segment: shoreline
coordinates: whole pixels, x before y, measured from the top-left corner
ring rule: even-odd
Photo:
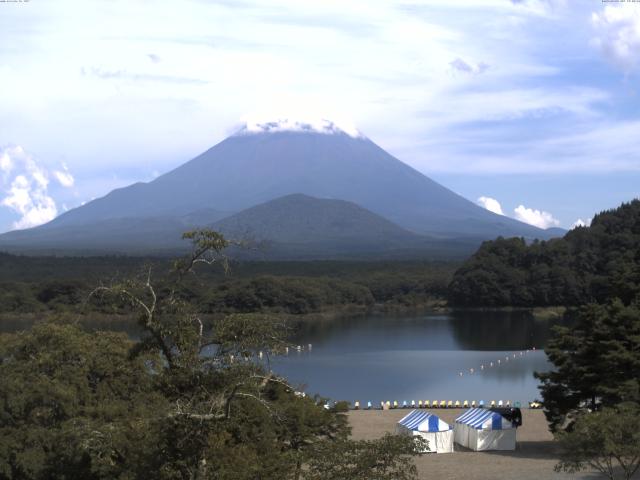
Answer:
[[[389,315],[389,316],[402,315],[416,316],[432,314],[450,314],[454,312],[530,312],[536,320],[544,321],[562,318],[568,307],[493,307],[489,308],[477,307],[466,307],[460,308],[447,306],[444,301],[435,301],[432,303],[408,306],[377,304],[372,307],[367,307],[355,304],[342,308],[304,314],[295,314],[276,312],[252,312],[248,314],[258,314],[280,316],[287,321],[296,322],[316,322],[372,316]],[[110,324],[123,326],[129,322],[136,324],[136,314],[107,314],[99,312],[44,311],[26,313],[8,312],[0,313],[0,323],[5,323],[17,325],[23,323],[30,325],[48,320],[69,319],[82,324],[86,322],[108,326]],[[202,315],[204,319],[212,319],[222,315],[229,315],[233,313],[210,313]]]

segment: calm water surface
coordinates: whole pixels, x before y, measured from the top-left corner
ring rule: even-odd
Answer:
[[[540,397],[533,372],[550,370],[550,366],[542,350],[548,338],[551,322],[534,319],[528,312],[456,312],[445,314],[429,314],[418,316],[374,316],[303,324],[293,341],[301,345],[313,344],[310,352],[294,353],[272,360],[272,368],[296,384],[302,385],[308,394],[318,393],[335,400],[360,401],[362,405],[369,401],[378,405],[381,400],[474,400],[506,400],[526,402]]]
[[[443,400],[506,400],[526,402],[540,397],[532,372],[549,370],[550,366],[542,350],[546,344],[553,322],[537,320],[528,312],[492,312],[467,311],[443,314],[439,313],[410,316],[379,315],[323,321],[303,322],[292,339],[292,343],[306,346],[312,344],[312,350],[271,359],[271,368],[311,395],[317,393],[334,400],[360,401],[364,405],[368,400],[378,406],[380,401]],[[111,323],[111,329],[125,331],[133,338],[139,338],[139,328],[129,322]],[[28,327],[23,321],[1,321],[0,331],[15,331]],[[105,328],[103,323],[88,328]]]

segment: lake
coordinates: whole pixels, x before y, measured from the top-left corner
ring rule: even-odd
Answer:
[[[553,322],[535,319],[530,312],[461,311],[407,316],[379,315],[301,322],[291,342],[306,347],[302,352],[291,351],[289,355],[270,359],[272,369],[288,378],[291,382],[310,394],[318,393],[333,400],[360,401],[363,406],[368,400],[378,407],[380,401],[443,400],[510,400],[524,403],[540,397],[533,371],[548,371],[551,367],[542,350],[546,344]],[[140,329],[128,320],[111,324],[113,330],[125,331],[133,338],[139,338]],[[16,331],[30,326],[23,321],[6,321],[0,322],[0,331]],[[87,328],[105,328],[105,323],[100,323]]]
[[[363,406],[368,400],[378,407],[381,401],[442,400],[510,400],[524,403],[540,397],[533,371],[548,371],[551,366],[542,350],[549,336],[552,322],[536,319],[528,312],[491,312],[466,311],[442,314],[437,313],[414,316],[373,315],[365,317],[303,323],[293,341],[307,349],[300,353],[293,351],[287,356],[271,360],[273,369],[310,394],[319,393],[334,400],[360,401]]]

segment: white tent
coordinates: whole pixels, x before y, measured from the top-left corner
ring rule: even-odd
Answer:
[[[420,436],[428,441],[428,446],[425,452],[446,453],[453,452],[453,429],[445,422],[435,415],[425,411],[418,410],[414,410],[399,421],[396,428],[398,434]]]
[[[498,413],[487,409],[475,408],[467,411],[460,416],[455,420],[454,433],[455,442],[474,451],[497,450],[515,450],[516,442],[516,431],[511,422]]]

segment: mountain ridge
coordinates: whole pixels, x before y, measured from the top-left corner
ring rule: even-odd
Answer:
[[[461,258],[471,253],[480,242],[447,242],[412,233],[373,213],[351,202],[332,199],[319,199],[302,194],[290,194],[225,217],[212,223],[211,219],[221,213],[204,209],[205,218],[192,213],[181,217],[126,218],[108,219],[94,224],[41,229],[36,238],[27,231],[15,231],[0,237],[0,248],[13,252],[32,254],[69,254],[93,255],[103,253],[133,255],[149,254],[156,255],[168,255],[181,254],[189,248],[188,243],[182,240],[182,232],[197,228],[211,228],[221,232],[230,240],[249,243],[249,248],[230,248],[231,256],[244,259],[298,260],[307,259],[385,258],[389,259],[420,258]]]
[[[463,239],[464,243],[493,239],[498,236],[546,239],[556,234],[488,211],[455,193],[392,156],[362,134],[349,135],[331,122],[317,125],[297,124],[261,124],[252,131],[230,136],[191,160],[147,183],[140,182],[115,190],[100,198],[65,213],[48,223],[37,228],[0,235],[0,246],[10,244],[20,237],[25,244],[45,244],[47,239],[57,238],[55,244],[63,248],[66,234],[68,243],[77,243],[79,232],[93,229],[93,235],[83,235],[94,240],[88,247],[116,245],[134,247],[143,240],[160,245],[172,243],[157,237],[174,231],[180,226],[210,224],[229,216],[291,194],[303,194],[317,199],[349,202],[413,234],[444,240]]]
[[[259,133],[229,137],[190,161],[148,183],[138,183],[114,191],[81,207],[69,211],[50,222],[49,226],[87,223],[106,218],[184,215],[205,205],[233,213],[291,193],[303,193],[319,198],[335,198],[353,202],[417,233],[446,237],[483,236],[488,239],[499,235],[547,238],[544,230],[490,212],[456,194],[393,157],[367,138],[354,138],[344,134],[325,135],[316,133],[283,131],[274,133]]]

